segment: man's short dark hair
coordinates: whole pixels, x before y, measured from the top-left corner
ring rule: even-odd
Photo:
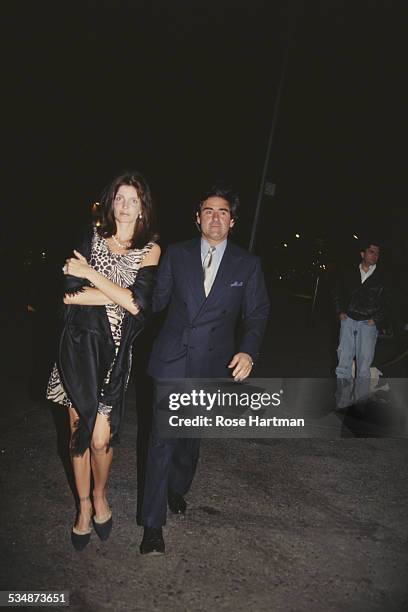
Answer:
[[[214,197],[218,197],[222,198],[228,202],[230,210],[231,218],[237,221],[238,215],[237,213],[239,205],[239,197],[237,193],[233,190],[231,186],[221,182],[215,184],[207,191],[199,202],[195,211],[199,214],[201,210],[203,203],[209,198]]]
[[[381,246],[379,241],[373,237],[369,237],[371,238],[366,238],[360,241],[360,252],[366,251],[371,245],[376,246],[381,250]]]

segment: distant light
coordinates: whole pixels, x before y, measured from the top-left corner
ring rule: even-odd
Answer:
[[[44,258],[46,257],[46,253],[44,252],[41,253],[43,259]]]
[[[289,244],[285,243],[282,245],[286,248],[289,246],[287,245]]]
[[[282,276],[279,276],[279,280],[282,280]]]
[[[359,239],[357,235],[355,234],[353,234],[353,238],[357,240]]]
[[[96,222],[96,226],[98,227],[102,224],[101,223],[98,219]]]
[[[301,236],[297,233],[296,232],[295,237],[299,239],[300,237]]]

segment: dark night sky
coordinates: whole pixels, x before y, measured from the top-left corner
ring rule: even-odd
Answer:
[[[257,250],[267,258],[270,243],[294,234],[330,236],[381,228],[387,238],[392,231],[393,211],[403,204],[403,103],[401,99],[403,35],[402,2],[321,0],[267,1],[108,0],[72,2],[34,2],[25,0],[3,7],[3,60],[5,159],[7,201],[5,239],[35,246],[53,246],[88,214],[88,207],[111,177],[123,168],[137,168],[147,176],[158,202],[161,231],[165,242],[191,237],[190,211],[197,198],[217,177],[231,180],[240,191],[243,203],[238,240],[247,245],[288,32],[288,14],[293,33],[290,39],[289,61],[268,176],[277,186],[276,197],[265,199]]]

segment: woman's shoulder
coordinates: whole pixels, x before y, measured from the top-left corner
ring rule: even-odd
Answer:
[[[158,243],[152,240],[147,243],[141,250],[142,258],[142,266],[149,265],[157,265],[160,255],[161,251],[160,247]]]
[[[159,244],[154,240],[150,240],[145,246],[139,249],[136,249],[145,254],[146,254],[150,252],[155,252],[160,254],[161,249],[160,248]]]
[[[155,250],[160,252],[160,246],[158,242],[154,240],[151,240],[148,244],[149,250]]]
[[[97,248],[100,249],[101,247],[106,248],[107,248],[107,244],[106,239],[103,234],[95,223],[92,223],[91,228],[90,236],[92,245],[93,248]]]

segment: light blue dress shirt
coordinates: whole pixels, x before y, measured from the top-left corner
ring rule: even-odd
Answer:
[[[214,267],[215,265],[214,279],[216,275],[227,245],[227,239],[215,246],[216,251],[213,253]],[[202,236],[201,241],[201,258],[202,264],[211,246]]]

